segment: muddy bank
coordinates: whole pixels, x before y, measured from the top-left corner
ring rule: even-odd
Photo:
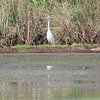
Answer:
[[[0,48],[0,53],[100,53],[100,47],[95,48],[91,48],[77,47],[68,47],[64,48],[60,47],[44,47],[46,48],[42,47],[31,47],[23,50],[19,50],[15,48]]]

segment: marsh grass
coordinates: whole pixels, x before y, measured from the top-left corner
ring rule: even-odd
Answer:
[[[34,47],[30,45],[17,45],[13,47],[19,50],[23,50],[27,48]]]
[[[100,44],[80,44],[79,42],[79,44],[65,45],[53,45],[55,46],[51,45],[36,45],[38,46],[34,45],[17,45],[12,47],[15,48],[19,50],[23,50],[26,49],[33,47],[37,47],[48,48],[66,48],[77,47],[81,47],[83,45],[88,46],[90,48],[97,48],[95,47],[100,46]],[[6,46],[5,48],[7,48]]]
[[[51,47],[56,48],[56,47],[60,48],[59,47],[63,48],[67,47],[71,47],[68,45],[39,45],[36,47],[44,47],[42,48]]]
[[[39,46],[33,45],[17,45],[12,47],[15,48],[19,50],[22,50],[27,49],[33,47],[40,47],[45,48],[49,47],[54,48],[58,47],[59,49],[59,47],[62,48],[71,47],[68,45],[53,45],[55,46],[51,45],[37,45]],[[7,48],[7,47],[6,46],[6,48]]]

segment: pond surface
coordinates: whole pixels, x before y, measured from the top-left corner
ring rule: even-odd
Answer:
[[[54,53],[50,54],[45,53],[41,54],[25,53],[20,53],[16,54],[0,54],[0,100],[100,100],[100,53],[71,53],[67,54],[63,53],[59,54]]]

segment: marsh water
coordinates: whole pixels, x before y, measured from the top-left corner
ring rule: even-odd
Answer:
[[[100,100],[100,53],[60,53],[51,53],[53,54],[47,53],[42,53],[37,54],[31,53],[20,53],[16,54],[0,54],[0,100]]]

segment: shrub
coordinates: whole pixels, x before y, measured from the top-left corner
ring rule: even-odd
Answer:
[[[100,43],[100,25],[99,20],[100,16],[99,5],[100,1],[98,0],[53,0],[1,0],[0,3],[0,32],[1,30],[0,37],[1,37],[8,41],[7,38],[8,35],[11,34],[10,38],[13,34],[17,35],[16,37],[17,42],[14,44],[13,42],[13,45],[20,44],[28,44],[26,45],[35,44],[44,44],[46,43],[46,39],[47,21],[46,19],[48,15],[49,16],[51,17],[51,28],[52,32],[54,35],[56,44],[65,44],[66,42],[66,37],[70,37],[71,36],[72,41],[73,39],[73,43]],[[11,38],[12,40],[16,38],[13,38]]]

